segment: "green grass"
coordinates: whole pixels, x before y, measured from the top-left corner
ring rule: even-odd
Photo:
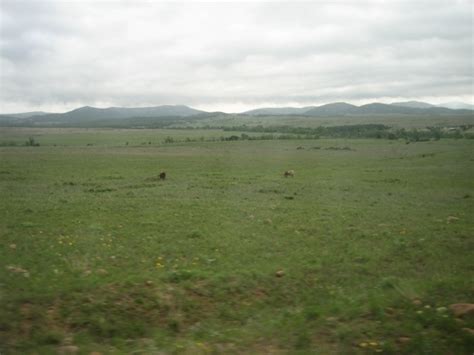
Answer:
[[[16,128],[0,127],[0,146],[23,146],[30,136],[42,146],[98,146],[102,147],[119,146],[152,146],[163,145],[168,137],[178,141],[184,141],[187,139],[195,141],[217,139],[221,137],[229,137],[233,135],[240,135],[242,132],[226,132],[220,129],[188,129],[184,130],[180,129],[128,129],[96,128],[92,129],[84,128]],[[256,134],[248,133],[251,136]]]
[[[437,116],[433,115],[379,115],[361,116],[355,115],[319,117],[274,115],[270,116],[252,116],[236,115],[214,116],[186,123],[179,123],[175,126],[206,127],[233,127],[242,125],[253,126],[261,125],[265,127],[286,125],[294,127],[306,127],[315,128],[321,126],[327,127],[334,126],[350,125],[369,124],[381,124],[396,128],[415,129],[424,129],[429,126],[436,127],[445,127],[467,125],[472,125],[474,122],[474,118],[472,114],[467,114],[463,115],[441,115]]]
[[[473,318],[456,319],[444,308],[453,303],[473,302],[472,268],[474,191],[473,140],[444,140],[411,144],[400,141],[364,140],[308,140],[212,142],[124,146],[125,141],[138,142],[154,137],[202,135],[197,131],[170,131],[104,130],[37,129],[39,147],[0,147],[0,353],[53,353],[71,343],[87,354],[95,350],[104,353],[278,353],[409,353],[470,354],[474,348],[473,337],[461,328],[474,328]],[[5,130],[0,136],[3,141],[17,134],[18,140],[26,140],[31,130]],[[282,173],[290,168],[296,171],[295,178],[284,178]],[[169,175],[164,182],[156,177],[162,169]],[[274,275],[279,269],[285,273],[281,278]],[[330,147],[347,147],[351,150],[335,150]],[[411,338],[402,344],[399,337]]]

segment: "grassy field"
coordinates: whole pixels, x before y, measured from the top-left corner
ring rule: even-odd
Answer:
[[[444,140],[407,144],[403,141],[373,140],[309,140],[206,142],[153,144],[170,135],[223,135],[222,131],[100,130],[58,129],[2,129],[0,142],[23,141],[34,134],[41,147],[0,147],[0,354],[99,353],[186,354],[231,353],[305,353],[471,354],[474,349],[473,337],[465,328],[474,329],[474,318],[456,318],[447,307],[455,303],[474,302],[472,251],[474,247],[474,140]],[[283,178],[284,170],[294,169],[295,177]],[[163,169],[169,175],[164,182],[156,177]]]
[[[274,115],[270,116],[223,115],[221,116],[217,115],[184,124],[182,123],[175,125],[179,126],[202,127],[206,126],[213,127],[233,127],[243,125],[253,126],[260,125],[265,127],[272,126],[287,125],[291,126],[315,128],[321,126],[329,127],[334,126],[364,124],[383,124],[395,128],[418,129],[423,129],[428,126],[439,127],[445,127],[467,125],[473,125],[474,119],[472,115],[441,115],[437,116],[431,115],[422,116],[406,115],[402,115],[344,116],[339,117],[337,116],[319,117]]]
[[[122,129],[100,128],[91,129],[77,128],[12,128],[0,127],[0,146],[5,146],[24,145],[30,136],[42,146],[99,146],[103,147],[122,146],[151,146],[162,145],[168,137],[178,141],[183,141],[189,139],[194,141],[216,139],[233,135],[240,135],[242,132],[228,132],[218,129],[188,129],[184,130],[180,129]],[[248,133],[251,136],[256,134]]]

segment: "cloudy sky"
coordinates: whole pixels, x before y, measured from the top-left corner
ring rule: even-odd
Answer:
[[[262,106],[303,106],[343,101],[359,104],[374,101],[389,102],[410,99],[424,100],[434,103],[450,101],[474,102],[474,79],[473,2],[469,0],[357,1],[353,0],[298,2],[167,2],[134,0],[126,1],[42,1],[0,0],[0,113],[39,110],[60,112],[86,105],[101,107],[116,106],[149,106],[165,104],[185,104],[202,109],[235,112]]]

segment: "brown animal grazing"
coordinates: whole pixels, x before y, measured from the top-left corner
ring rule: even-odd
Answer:
[[[166,172],[161,172],[159,175],[160,180],[165,180],[166,178]]]
[[[294,177],[295,172],[293,171],[295,170],[288,170],[284,172],[284,177]]]

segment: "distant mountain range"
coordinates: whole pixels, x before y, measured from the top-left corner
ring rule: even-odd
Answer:
[[[0,115],[0,117],[3,116],[15,117],[20,118],[27,118],[35,116],[40,116],[49,114],[50,113],[39,111],[32,111],[34,112],[17,113]]]
[[[163,105],[163,106],[136,108],[123,108],[119,107],[101,108],[96,108],[88,106],[82,107],[63,114],[72,119],[95,119],[99,118],[112,119],[120,119],[138,117],[155,117],[172,116],[185,117],[203,113],[205,112],[182,105]]]
[[[243,114],[250,115],[285,115],[322,116],[336,116],[359,115],[422,115],[455,114],[467,114],[474,110],[474,105],[463,104],[458,103],[458,109],[452,109],[445,107],[437,106],[427,103],[415,101],[409,101],[407,102],[398,102],[390,104],[374,103],[358,106],[342,102],[332,103],[320,106],[312,106],[301,108],[284,107],[282,108],[264,108],[243,112]]]
[[[474,110],[474,105],[469,104],[461,102],[450,102],[437,105],[433,105],[428,103],[416,101],[409,101],[407,102],[396,102],[391,104],[393,105],[406,107],[417,108],[421,108],[442,107],[452,109],[463,109]]]
[[[205,111],[201,111],[182,105],[163,105],[163,106],[136,108],[123,108],[119,107],[101,108],[97,108],[86,106],[61,114],[43,113],[40,115],[42,120],[57,119],[59,117],[64,120],[78,120],[85,121],[101,119],[123,119],[137,117],[185,117],[203,113]],[[38,115],[30,114],[20,114],[26,118],[30,118]]]
[[[51,125],[86,126],[90,123],[96,123],[116,125],[127,125],[138,126],[142,121],[148,125],[154,122],[171,124],[175,122],[192,119],[206,118],[217,115],[227,115],[226,113],[206,112],[182,105],[164,105],[154,107],[132,108],[113,107],[107,108],[96,108],[87,106],[63,113],[32,112],[0,115],[0,125]],[[474,106],[462,103],[451,103],[450,105],[461,108],[453,109],[432,105],[428,103],[412,101],[388,104],[374,103],[358,106],[342,102],[332,103],[319,106],[311,106],[300,108],[291,107],[271,108],[263,108],[247,111],[237,115],[256,116],[294,115],[310,117],[350,116],[399,115],[474,115]]]
[[[465,109],[474,110],[474,105],[461,102],[447,102],[449,103],[445,103],[438,105],[440,107],[444,107],[452,109]]]
[[[243,112],[243,114],[250,115],[301,115],[313,108],[315,106],[311,106],[309,107],[298,108],[292,107],[270,108],[264,108],[254,109],[249,111]]]
[[[152,119],[173,118],[182,118],[207,114],[206,112],[198,110],[182,105],[165,105],[161,106],[137,108],[123,108],[119,107],[101,108],[97,108],[86,106],[63,113],[55,113],[35,112],[16,114],[8,114],[0,115],[0,125],[70,125],[87,126],[88,123],[94,123],[98,122],[111,124],[119,122],[124,123],[129,120],[134,120],[137,122],[130,122],[131,125],[140,122],[139,119],[144,119],[148,124]]]
[[[395,102],[391,104],[391,105],[403,107],[416,108],[427,108],[436,107],[436,105],[431,105],[433,104],[417,101],[409,101],[405,102]]]

